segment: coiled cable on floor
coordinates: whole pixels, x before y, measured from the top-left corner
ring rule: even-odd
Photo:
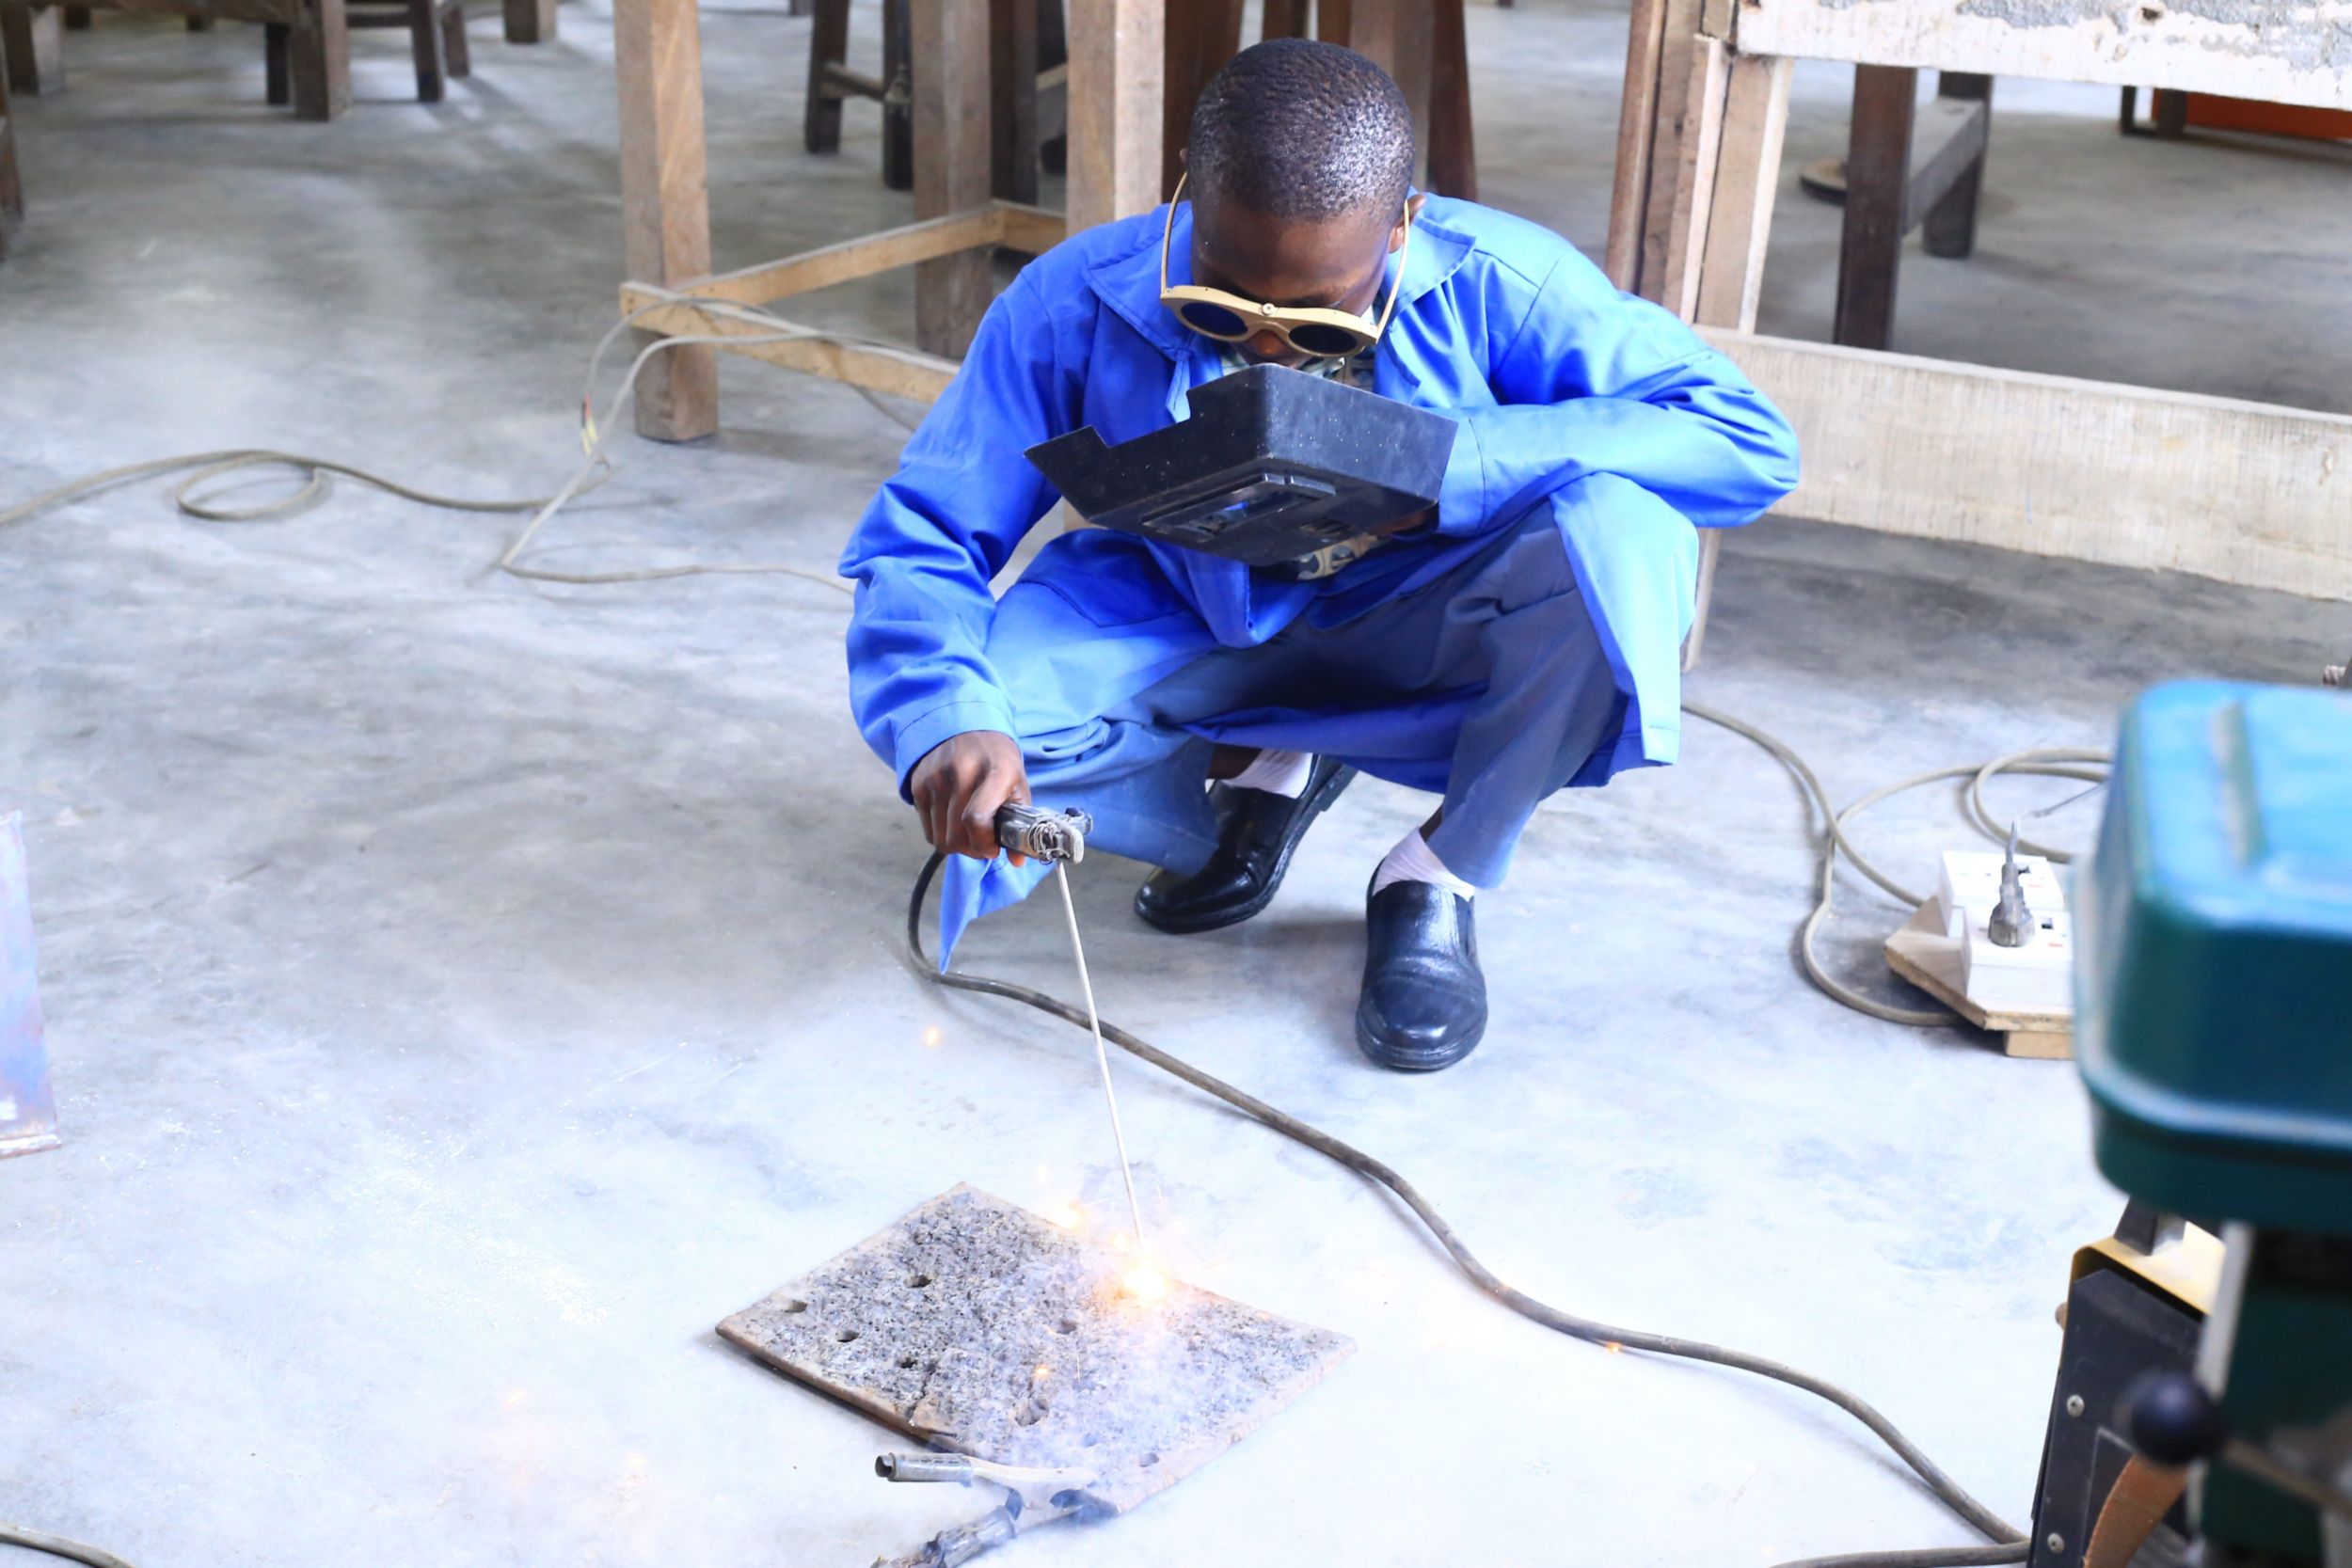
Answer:
[[[606,418],[607,428],[633,403],[644,368],[659,354],[695,345],[743,347],[787,342],[818,342],[887,348],[880,340],[798,325],[755,307],[637,285],[654,301],[622,316],[601,337],[589,357],[580,404],[582,459],[552,496],[508,499],[459,497],[411,486],[367,468],[331,459],[262,448],[233,448],[145,461],[110,468],[51,489],[0,511],[0,529],[65,503],[140,478],[193,470],[173,488],[169,498],[181,513],[199,520],[225,524],[282,521],[323,499],[332,477],[339,476],[423,505],[458,512],[532,515],[488,569],[531,581],[596,586],[718,575],[788,575],[849,594],[850,588],[835,575],[778,562],[694,562],[597,573],[564,572],[527,563],[523,553],[548,522],[575,499],[600,486],[613,472],[596,415],[594,387],[605,356],[617,337],[652,312],[683,307],[743,325],[746,332],[665,335],[646,343],[633,358]],[[198,498],[199,486],[262,467],[292,468],[302,481],[293,493],[246,508],[228,508]],[[912,423],[868,388],[852,386],[878,411],[909,429]]]
[[[1835,1383],[1759,1355],[1692,1339],[1613,1326],[1561,1310],[1506,1284],[1483,1264],[1436,1207],[1395,1169],[1324,1131],[1266,1102],[1104,1020],[1100,1022],[1103,1037],[1136,1057],[1223,1101],[1250,1117],[1386,1188],[1407,1207],[1478,1288],[1521,1315],[1548,1328],[1593,1344],[1715,1364],[1781,1382],[1831,1402],[1868,1428],[1956,1514],[1997,1544],[1990,1547],[1860,1555],[1785,1564],[1781,1568],[1915,1568],[2023,1561],[2028,1549],[2023,1534],[1970,1495],[1877,1409]],[[928,895],[945,857],[933,852],[915,879],[907,911],[906,956],[917,973],[945,987],[1017,1001],[1086,1030],[1089,1022],[1085,1011],[1043,991],[1011,981],[935,966],[924,952],[921,926]]]
[[[1916,908],[1928,898],[1896,881],[1861,852],[1848,834],[1848,824],[1862,812],[1892,797],[1942,780],[1970,779],[1964,808],[1973,825],[1994,842],[2006,842],[2008,834],[1984,802],[1983,790],[1989,780],[2005,775],[2051,776],[2083,781],[2094,786],[2106,783],[2110,753],[2092,750],[2036,749],[2011,752],[1979,765],[1963,765],[1922,772],[1872,790],[1840,810],[1805,759],[1780,737],[1724,712],[1686,700],[1682,711],[1752,741],[1781,762],[1821,815],[1825,827],[1821,848],[1817,902],[1799,931],[1798,955],[1808,977],[1818,989],[1846,1006],[1883,1021],[1917,1027],[1953,1027],[1966,1022],[1947,1008],[1926,1010],[1891,1006],[1867,996],[1832,976],[1816,950],[1819,932],[1833,915],[1836,867],[1841,852],[1860,874],[1904,905]],[[2020,838],[2017,847],[2059,864],[2072,861],[2070,852]],[[2020,822],[2042,816],[2081,797],[2077,795],[2016,818]]]

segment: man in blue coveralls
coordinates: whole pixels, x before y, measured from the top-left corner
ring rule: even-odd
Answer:
[[[964,363],[854,531],[841,570],[860,584],[847,646],[855,717],[947,861],[941,934],[949,948],[969,920],[1021,898],[1045,871],[999,854],[992,818],[1009,799],[1087,810],[1097,846],[1160,866],[1135,899],[1139,916],[1166,932],[1201,932],[1248,919],[1268,905],[1306,829],[1359,770],[1443,799],[1372,871],[1358,1043],[1375,1063],[1406,1070],[1447,1067],[1478,1044],[1488,1011],[1471,926],[1473,893],[1500,882],[1534,808],[1555,790],[1675,760],[1678,744],[1678,648],[1692,617],[1698,528],[1746,523],[1795,484],[1795,445],[1785,420],[1740,372],[1664,309],[1616,293],[1576,249],[1550,232],[1486,207],[1411,193],[1412,120],[1394,82],[1359,54],[1307,40],[1272,40],[1241,53],[1204,90],[1190,123],[1184,186],[1168,208],[1080,232],[1025,268],[984,317]],[[1085,424],[1114,445],[1184,418],[1192,388],[1261,362],[1337,377],[1460,420],[1436,513],[1270,569],[1106,530],[1055,537],[998,603],[989,584],[1057,499],[1024,450]]]

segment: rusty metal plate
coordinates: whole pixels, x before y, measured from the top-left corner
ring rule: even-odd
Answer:
[[[42,1018],[39,1002],[29,891],[20,815],[12,813],[0,817],[0,1157],[57,1147],[58,1139],[47,1069]]]
[[[1121,1513],[1207,1463],[1312,1386],[1355,1348],[1347,1338],[1175,1282],[1157,1303],[1136,1300],[1119,1283],[1133,1258],[1089,1243],[1001,1198],[961,1184],[868,1240],[719,1324],[719,1334],[761,1361],[930,1446],[1006,1465],[1084,1468],[1096,1478],[1082,1493],[1099,1510]]]

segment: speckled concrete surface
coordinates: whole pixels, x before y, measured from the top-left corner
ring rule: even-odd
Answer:
[[[0,802],[24,808],[65,1148],[0,1165],[0,1514],[101,1541],[146,1568],[867,1562],[968,1515],[970,1498],[872,1479],[879,1427],[747,1363],[710,1324],[961,1180],[1035,1207],[1119,1199],[1085,1037],[986,998],[940,996],[898,965],[894,944],[918,834],[846,718],[836,595],[779,578],[536,590],[483,575],[506,526],[342,490],[289,524],[194,527],[140,484],[0,538]],[[1105,1013],[1403,1168],[1514,1284],[1589,1314],[1747,1345],[1856,1385],[2012,1517],[2027,1508],[2069,1249],[2112,1222],[2071,1070],[1867,1022],[1809,992],[1788,952],[1810,876],[1803,809],[1785,777],[1744,743],[1694,727],[1682,764],[1547,807],[1506,889],[1481,901],[1495,1024],[1470,1062],[1428,1081],[1378,1073],[1349,1044],[1365,871],[1422,809],[1398,792],[1359,788],[1320,824],[1266,917],[1210,938],[1162,939],[1125,912],[1139,867],[1089,860],[1077,887]],[[153,453],[266,440],[361,457],[428,484],[514,493],[550,485],[569,461],[581,361],[618,279],[608,29],[595,6],[566,7],[561,45],[512,50],[478,19],[475,79],[419,109],[395,34],[362,35],[358,112],[323,130],[263,110],[258,39],[106,19],[69,41],[72,90],[17,105],[33,215],[0,279],[0,496]],[[1353,1337],[1358,1355],[1241,1449],[1124,1519],[1022,1544],[1024,1563],[1413,1563],[1736,1564],[1961,1534],[1849,1424],[1770,1387],[1567,1344],[1479,1298],[1377,1192],[1123,1061],[1121,1100],[1153,1223],[1199,1285]],[[2100,743],[2130,691],[2169,674],[2306,679],[2348,649],[2344,607],[1772,521],[1731,540],[1700,696],[1788,734],[1847,798],[1896,774],[2027,745]],[[2108,100],[2004,86],[1984,251],[1905,273],[1901,347],[2349,407],[2342,158],[2118,142]],[[693,554],[828,563],[900,434],[848,391],[730,364],[726,434],[694,451],[623,444],[624,472],[558,529],[558,562],[615,566]],[[796,151],[804,22],[707,11],[723,266],[879,228],[909,211],[877,183],[870,108],[831,163]],[[1491,192],[1597,242],[1623,30],[1608,11],[1532,1],[1471,14]],[[1767,325],[1819,335],[1835,214],[1788,199]],[[966,961],[1061,990],[1073,982],[1057,917],[1039,907],[976,931]],[[1865,836],[1915,876],[1963,830],[1947,798],[1890,804]],[[1899,912],[1854,886],[1834,952],[1860,978]],[[824,318],[902,331],[903,279],[813,299]],[[1792,161],[1834,143],[1840,76],[1803,76]]]

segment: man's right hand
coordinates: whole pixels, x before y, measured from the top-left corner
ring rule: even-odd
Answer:
[[[997,731],[971,731],[952,736],[925,754],[910,774],[909,792],[932,848],[988,861],[1001,849],[993,826],[995,814],[1007,801],[1029,802],[1030,795],[1018,742]]]

